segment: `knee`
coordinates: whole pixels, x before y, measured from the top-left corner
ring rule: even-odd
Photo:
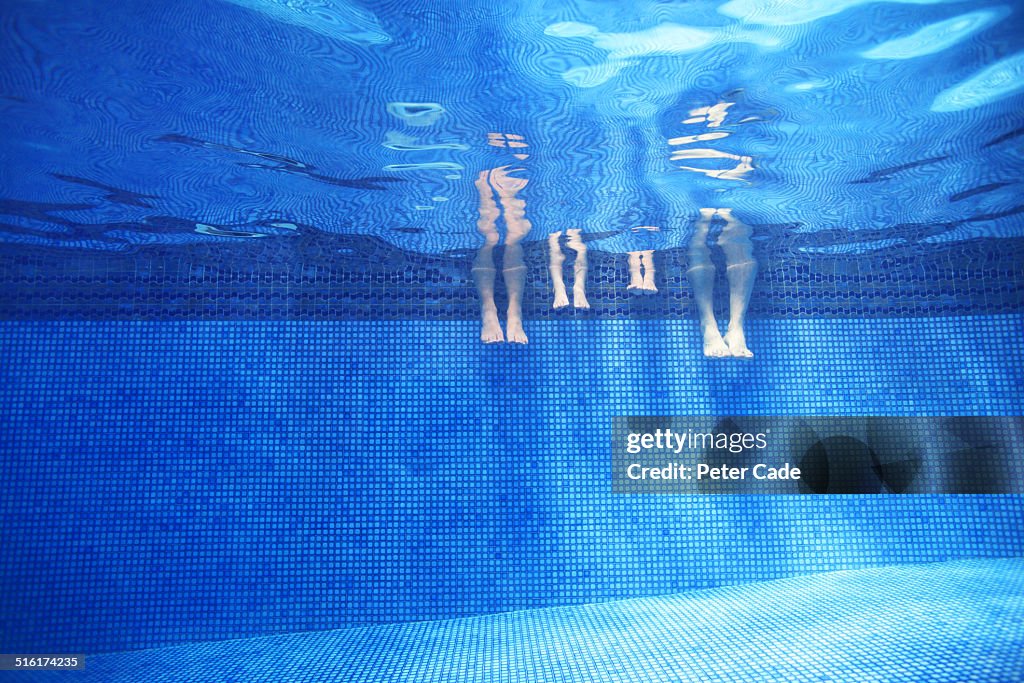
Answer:
[[[484,248],[496,246],[499,240],[499,236],[496,230],[490,229],[492,230],[482,230],[480,231],[484,238],[485,241]]]
[[[735,263],[728,263],[725,270],[729,270],[735,268],[739,268],[752,269],[757,267],[757,262],[752,259],[748,259]]]

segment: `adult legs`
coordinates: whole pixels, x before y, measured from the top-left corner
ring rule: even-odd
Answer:
[[[557,309],[567,306],[569,302],[563,275],[563,266],[565,259],[559,242],[562,232],[558,231],[550,234],[548,238],[549,256],[549,271],[552,282],[554,296],[552,308]]]
[[[576,256],[574,263],[573,302],[574,308],[590,308],[586,295],[586,280],[588,267],[587,254],[587,248],[580,235],[580,229],[575,228],[566,230],[567,240],[567,247],[575,252]]]
[[[745,338],[744,327],[745,317],[757,271],[757,264],[753,257],[753,246],[750,227],[734,218],[730,209],[719,209],[717,214],[727,222],[719,236],[718,243],[725,255],[727,277],[730,289],[730,316],[728,328],[724,338],[732,356],[749,358],[754,355],[747,346]]]
[[[494,287],[496,272],[493,256],[493,250],[499,239],[496,224],[499,213],[498,207],[493,198],[492,191],[487,179],[488,171],[482,171],[475,182],[480,196],[479,209],[480,216],[477,223],[477,227],[485,241],[476,254],[472,268],[473,277],[481,302],[481,340],[485,343],[495,343],[505,341],[498,318],[494,295]]]
[[[525,201],[516,197],[516,193],[528,182],[524,179],[507,176],[506,166],[492,171],[491,178],[503,209],[507,228],[503,266],[503,276],[508,294],[507,325],[507,338],[509,342],[526,344],[529,340],[523,328],[521,307],[526,275],[526,268],[521,241],[533,227],[525,216]]]
[[[635,290],[634,293],[641,294],[644,286],[643,280],[641,251],[628,252],[628,265],[630,280],[627,286],[627,290]]]
[[[657,293],[657,288],[655,282],[654,250],[645,250],[640,253],[640,260],[643,267],[643,274],[642,289],[647,292],[652,293]]]
[[[709,208],[702,208],[689,247],[689,267],[687,271],[687,277],[693,290],[698,313],[703,340],[704,355],[710,357],[722,357],[729,356],[730,352],[720,332],[713,310],[714,279],[716,270],[711,260],[707,240],[712,220],[717,210]]]

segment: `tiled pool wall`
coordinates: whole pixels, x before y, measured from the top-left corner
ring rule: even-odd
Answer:
[[[2,641],[8,651],[107,651],[374,623],[432,619],[653,595],[837,569],[1022,554],[1024,507],[1019,496],[624,496],[610,493],[609,442],[612,416],[673,414],[848,415],[1021,415],[1024,374],[1020,313],[966,317],[849,319],[752,319],[748,336],[757,356],[753,362],[704,360],[695,320],[527,320],[528,346],[485,346],[478,341],[479,324],[469,320],[367,321],[9,321],[0,323],[0,401],[4,552],[0,557]]]
[[[231,244],[148,246],[119,252],[6,245],[0,253],[0,319],[70,320],[470,320],[478,317],[479,299],[471,274],[474,253],[415,254],[372,236],[314,234],[285,239],[244,241]],[[948,317],[1020,312],[1024,306],[1024,238],[936,243],[927,240],[950,226],[900,226],[898,248],[829,253],[805,251],[829,247],[835,233],[804,233],[795,225],[754,225],[755,254],[760,262],[750,301],[750,317],[811,318]],[[696,319],[693,293],[685,275],[689,260],[685,247],[655,252],[657,295],[638,297],[628,292],[627,256],[590,248],[586,284],[590,310],[553,310],[547,241],[542,239],[523,243],[527,269],[523,307],[527,320],[602,319]],[[722,249],[712,248],[709,255],[717,269],[716,310],[724,316],[728,298]],[[572,289],[574,251],[563,247],[565,280]],[[881,239],[885,231],[859,231],[857,239]],[[503,279],[496,278],[498,306],[505,300]],[[503,249],[499,245],[494,260],[500,269]]]

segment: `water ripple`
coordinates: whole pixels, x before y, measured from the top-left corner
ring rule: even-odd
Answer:
[[[683,239],[701,206],[730,206],[749,223],[790,226],[847,250],[881,246],[894,237],[864,234],[907,225],[934,224],[944,239],[1010,234],[1021,219],[1013,197],[1020,180],[1022,53],[1019,10],[987,1],[969,11],[938,3],[790,2],[595,3],[581,1],[504,3],[383,0],[377,3],[334,0],[208,0],[177,4],[131,0],[102,6],[70,2],[57,16],[45,3],[6,3],[0,11],[1,96],[5,143],[0,149],[0,181],[9,209],[0,239],[102,249],[215,241],[226,246],[362,235],[414,251],[455,253],[479,245],[474,179],[479,171],[517,162],[530,182],[522,192],[534,229],[525,241],[540,241],[553,231],[579,226],[587,236],[658,222],[667,240]],[[515,132],[530,142],[525,160],[487,143],[491,131]],[[693,108],[731,101],[718,127],[685,121]],[[901,244],[924,243],[909,232]]]

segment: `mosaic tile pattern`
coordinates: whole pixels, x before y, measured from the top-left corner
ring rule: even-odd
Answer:
[[[226,683],[263,681],[364,683],[529,681],[663,683],[668,681],[794,683],[805,681],[999,683],[1024,679],[1024,559],[966,561],[847,571],[675,595],[565,608],[553,608],[471,618],[212,643],[89,657],[85,671],[8,676],[0,680],[48,682],[71,680],[89,683]]]
[[[1021,415],[1024,408],[1020,315],[945,319],[750,321],[754,362],[703,359],[696,323],[673,321],[527,321],[528,346],[480,344],[476,322],[211,322],[3,323],[0,339],[0,418],[7,436],[0,446],[0,475],[3,479],[0,635],[6,649],[106,651],[366,624],[442,618],[655,595],[839,569],[1024,554],[1024,506],[1017,496],[745,497],[623,496],[610,493],[610,427],[614,415],[712,414],[785,415]]]
[[[83,320],[240,320],[473,320],[479,313],[479,300],[471,278],[472,251],[435,256],[406,252],[372,236],[318,236],[298,243],[166,248],[155,246],[127,254],[83,251],[64,252],[6,245],[0,253],[0,319]],[[748,312],[754,318],[888,317],[973,315],[1020,312],[1024,306],[1024,239],[1005,239],[932,246],[927,250],[812,256],[794,251],[813,236],[787,233],[793,226],[763,226],[754,229],[772,241],[758,243],[759,270]],[[553,310],[547,243],[534,241],[525,244],[527,276],[523,305],[527,319],[696,319],[692,290],[686,279],[686,249],[669,249],[656,253],[658,294],[636,297],[625,290],[629,279],[625,255],[589,249],[588,310]],[[717,310],[728,310],[724,263],[718,263]],[[572,273],[574,254],[565,248],[565,273]],[[504,299],[503,285],[498,277],[498,298]]]

